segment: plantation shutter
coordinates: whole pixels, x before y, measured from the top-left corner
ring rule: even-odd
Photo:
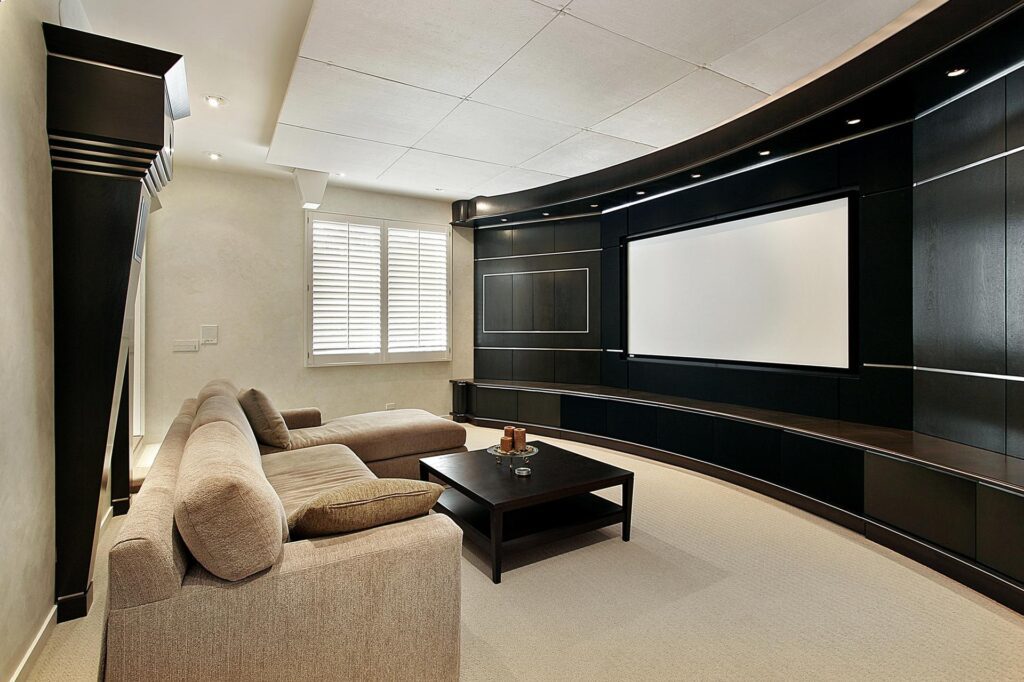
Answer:
[[[388,226],[387,231],[387,330],[388,354],[437,352],[448,353],[448,235],[446,230],[400,228]]]
[[[367,361],[382,353],[382,301],[381,292],[382,266],[381,257],[382,226],[371,224],[313,220],[311,232],[311,360],[313,364],[330,362],[330,356],[345,356],[335,360],[342,362]]]

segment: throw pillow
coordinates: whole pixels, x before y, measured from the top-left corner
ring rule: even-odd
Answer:
[[[405,479],[374,479],[348,482],[316,495],[289,516],[289,527],[292,538],[313,537],[362,530],[426,514],[432,508],[443,491],[443,487],[435,483]]]
[[[238,399],[247,417],[258,440],[263,444],[278,448],[287,449],[290,441],[289,430],[283,417],[270,400],[264,393],[253,387],[238,394]]]

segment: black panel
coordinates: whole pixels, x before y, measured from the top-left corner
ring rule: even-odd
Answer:
[[[865,481],[864,504],[867,515],[969,558],[975,556],[975,526],[976,484],[971,481],[914,464],[875,454],[865,453]]]
[[[555,273],[549,272],[540,272],[532,275],[533,304],[533,323],[531,329],[541,331],[550,331],[556,329],[555,308]]]
[[[1024,377],[1024,153],[1018,153],[1006,158],[1006,311],[1007,373]]]
[[[502,349],[476,349],[474,355],[474,374],[476,378],[485,379],[513,380],[512,361],[513,351]]]
[[[944,106],[914,123],[914,173],[916,181],[930,178],[1002,152],[1005,148],[1005,82],[1000,79]]]
[[[784,431],[781,438],[781,484],[791,489],[856,514],[863,513],[864,455],[862,450]]]
[[[560,396],[556,394],[527,391],[518,391],[518,421],[527,424],[535,424],[556,427],[560,426]]]
[[[513,330],[518,331],[534,331],[533,307],[534,293],[533,285],[534,275],[530,274],[512,274],[512,306]],[[506,277],[491,277],[490,280],[509,279]],[[489,325],[486,329],[492,329]]]
[[[715,445],[713,463],[771,482],[780,483],[780,441],[781,431],[775,428],[763,427],[726,419],[715,419]]]
[[[713,217],[720,214],[750,209],[769,204],[838,189],[838,150],[834,146],[746,172],[736,176],[700,186],[629,207],[628,228],[631,235],[649,230]]]
[[[561,425],[563,429],[596,435],[607,435],[607,400],[572,396],[562,396],[561,407]]]
[[[625,295],[620,290],[620,248],[605,248],[601,254],[601,344],[603,348],[610,349],[623,350],[621,336],[621,300],[620,295]]]
[[[484,418],[512,421],[518,421],[518,408],[517,391],[477,387],[474,396],[474,416]]]
[[[607,435],[612,438],[654,447],[657,447],[657,416],[658,408],[642,405],[611,400],[607,406]]]
[[[711,460],[714,456],[714,418],[708,416],[664,408],[659,408],[657,418],[657,432],[656,447],[671,452],[702,460]]]
[[[913,168],[912,163],[912,125],[909,123],[843,143],[840,147],[840,184],[844,187],[857,187],[863,195],[901,188],[909,187],[912,183]]]
[[[1005,162],[1000,159],[916,187],[914,199],[915,222],[914,231],[914,315],[915,363],[920,366],[1005,374]]]
[[[549,350],[517,350],[513,350],[513,379],[519,381],[554,382],[554,352]]]
[[[554,381],[558,383],[581,384],[597,385],[601,383],[601,351],[554,351]]]
[[[474,232],[474,246],[476,258],[486,258],[503,257],[512,255],[512,228],[493,228],[491,229],[478,230]]]
[[[867,363],[908,365],[913,364],[913,282],[912,271],[913,247],[912,243],[913,221],[912,193],[909,189],[889,192],[861,199],[859,215],[859,327],[861,361]]]
[[[550,253],[554,251],[554,225],[547,224],[543,225],[519,226],[514,230],[512,250],[514,255],[522,255]]]
[[[601,379],[600,383],[604,386],[626,388],[628,384],[628,363],[620,353],[601,352]]]
[[[1018,458],[1024,458],[1024,383],[1013,381],[1005,381],[1006,399],[1006,454]]]
[[[921,371],[917,371],[914,377],[914,427],[916,431],[998,452],[1005,452],[1005,389],[1003,380]]]
[[[589,330],[588,299],[589,295],[588,276],[588,270],[568,270],[554,273],[555,311],[555,329],[559,331],[574,332],[585,332]]]
[[[1006,149],[1013,149],[1024,146],[1024,69],[1019,69],[1006,77]]]
[[[593,249],[601,248],[601,225],[599,220],[595,218],[589,218],[584,220],[563,222],[554,224],[554,250],[560,252]]]
[[[483,279],[483,305],[484,329],[491,331],[505,331],[513,329],[513,276],[490,276]]]
[[[980,483],[977,490],[977,560],[982,563],[1018,581],[1024,582],[1024,497]]]
[[[862,367],[856,376],[839,378],[839,420],[905,429],[913,429],[913,370],[909,368],[882,368]]]
[[[601,232],[601,246],[606,248],[619,246],[621,237],[627,236],[627,210],[621,209],[607,214],[602,214],[600,218]]]

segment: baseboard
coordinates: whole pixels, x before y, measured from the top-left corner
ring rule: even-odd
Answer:
[[[35,637],[16,668],[11,678],[11,682],[22,682],[28,679],[28,674],[36,661],[51,633],[56,623],[57,608],[55,604],[49,611]]]

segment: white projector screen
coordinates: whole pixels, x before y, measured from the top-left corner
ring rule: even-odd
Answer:
[[[849,209],[847,197],[790,209],[627,242],[627,352],[631,355],[660,356],[846,369],[849,365]]]

